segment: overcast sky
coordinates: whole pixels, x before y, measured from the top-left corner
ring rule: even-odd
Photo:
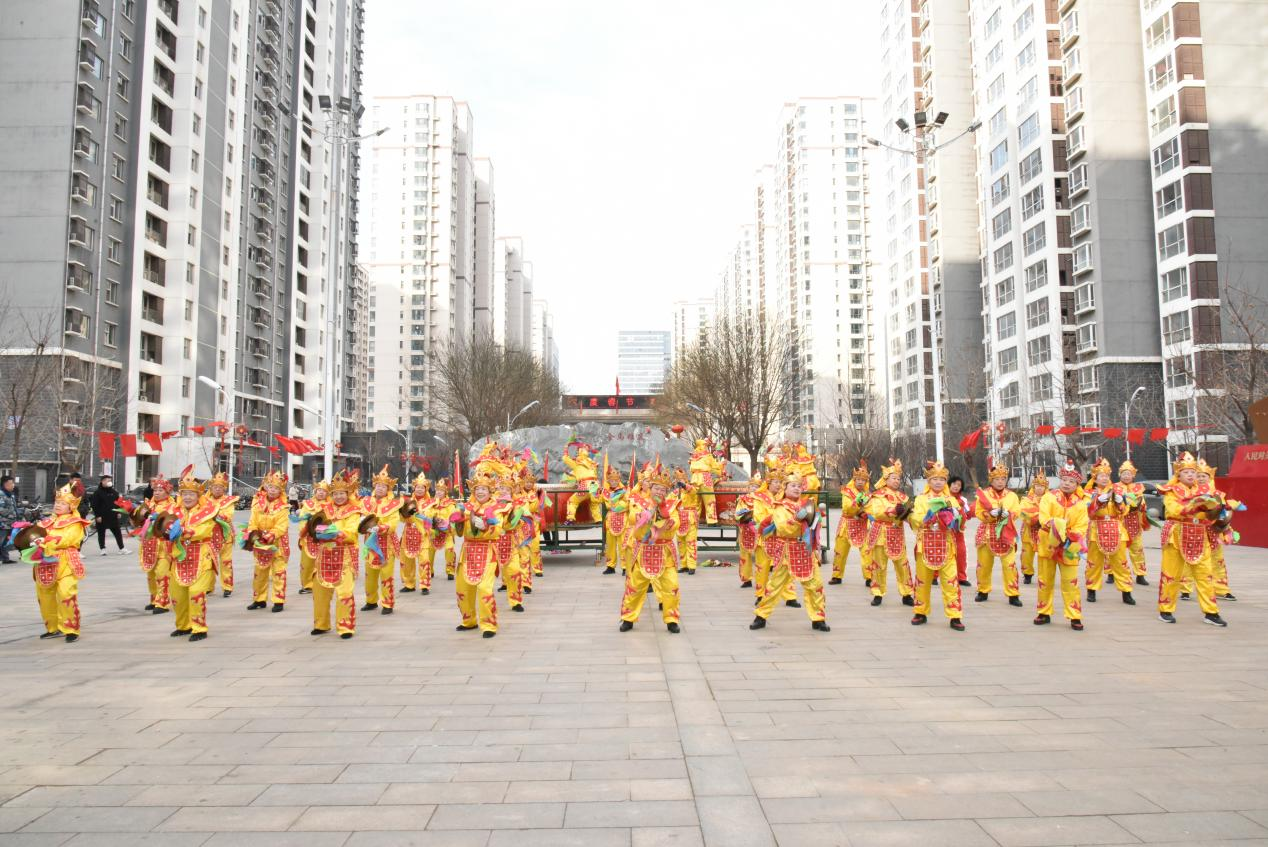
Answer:
[[[539,296],[547,298],[555,319],[564,384],[575,392],[611,390],[616,368],[616,329],[670,329],[672,300],[710,294],[740,225],[749,220],[754,171],[775,152],[775,121],[781,104],[798,96],[876,93],[877,0],[729,0],[722,2],[519,0],[378,0],[366,4],[366,94],[444,94],[468,101],[473,113],[476,152],[494,161],[497,234],[523,236]]]

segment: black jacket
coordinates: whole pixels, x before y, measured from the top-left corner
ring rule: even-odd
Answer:
[[[92,493],[89,498],[89,506],[96,517],[101,518],[108,522],[117,518],[118,514],[114,512],[115,502],[120,495],[118,491],[112,487],[106,488],[99,486]]]

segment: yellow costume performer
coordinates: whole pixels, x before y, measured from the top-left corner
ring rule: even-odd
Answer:
[[[771,533],[762,534],[759,530],[755,561],[756,565],[753,582],[756,606],[766,595],[766,589],[775,560],[782,549]],[[786,481],[783,471],[777,469],[769,472],[764,491],[760,488],[754,497],[754,508],[753,519],[758,526],[767,523],[776,506],[783,501]],[[790,581],[785,586],[783,596],[786,604],[795,607],[801,606],[796,599],[795,585]]]
[[[622,543],[628,514],[629,494],[619,471],[615,468],[609,468],[602,495],[606,513],[605,524],[603,561],[605,574],[614,574],[618,568],[624,573],[626,566]]]
[[[580,445],[577,450],[577,455],[574,459],[565,451],[562,457],[563,462],[569,469],[569,474],[580,490],[570,496],[567,505],[567,523],[575,523],[578,509],[584,503],[591,504],[591,488],[597,485],[598,468],[586,445]]]
[[[1162,574],[1160,579],[1158,604],[1160,619],[1173,624],[1176,601],[1187,566],[1191,569],[1200,606],[1206,621],[1220,627],[1228,625],[1220,616],[1216,596],[1212,547],[1208,533],[1218,519],[1222,506],[1213,488],[1201,485],[1198,480],[1198,462],[1190,453],[1184,452],[1173,465],[1174,477],[1169,483],[1158,488],[1164,496],[1165,521],[1162,531]]]
[[[330,502],[321,509],[325,521],[312,528],[313,549],[316,559],[313,584],[314,626],[311,635],[321,635],[330,631],[332,598],[335,604],[335,624],[341,639],[351,639],[355,633],[357,611],[354,593],[358,567],[359,526],[364,516],[357,498],[359,475],[356,471],[343,470],[330,482]]]
[[[37,601],[46,632],[40,638],[64,637],[68,644],[79,639],[81,620],[78,598],[78,582],[86,575],[79,551],[89,521],[80,517],[78,510],[84,492],[82,483],[76,480],[57,490],[52,516],[39,521],[37,525],[46,534],[34,540],[34,547],[23,551],[23,559],[32,561]]]
[[[395,566],[399,551],[399,539],[395,531],[401,520],[400,509],[404,504],[402,498],[394,493],[397,481],[389,475],[387,464],[372,478],[372,495],[361,502],[362,512],[378,520],[373,530],[377,551],[374,544],[366,544],[365,603],[360,610],[368,611],[381,607],[381,614],[388,615],[394,612],[395,580]]]
[[[289,532],[289,503],[285,496],[287,481],[286,475],[278,471],[271,471],[263,478],[260,488],[252,502],[251,515],[246,531],[247,542],[255,559],[253,586],[253,601],[247,608],[251,610],[267,608],[271,597],[273,612],[283,612],[287,591],[287,571],[290,551]]]
[[[170,542],[161,534],[159,525],[163,516],[176,510],[177,502],[172,496],[171,483],[161,475],[151,479],[152,497],[146,500],[143,507],[150,515],[143,527],[138,553],[141,568],[146,575],[150,603],[144,608],[156,615],[171,611],[170,586]]]
[[[760,473],[749,480],[746,492],[738,497],[735,506],[735,518],[737,526],[737,543],[739,550],[739,577],[742,589],[752,587],[755,574],[758,540],[757,524],[754,518],[757,498],[764,484]]]
[[[867,541],[869,520],[866,509],[871,497],[871,481],[865,458],[854,470],[851,481],[841,489],[841,517],[834,545],[833,571],[829,584],[841,584],[847,560],[852,547],[859,550],[862,575],[866,585],[870,586],[872,576],[871,549]]]
[[[1074,630],[1083,630],[1078,584],[1079,557],[1085,555],[1088,526],[1087,499],[1078,491],[1082,476],[1072,461],[1068,460],[1059,473],[1060,489],[1046,493],[1040,503],[1039,514],[1040,525],[1038,577],[1039,581],[1036,625],[1050,624],[1053,607],[1054,581],[1059,580],[1065,615]]]
[[[792,446],[790,454],[783,467],[786,474],[791,477],[795,475],[803,481],[806,492],[813,494],[818,492],[821,486],[821,482],[816,470],[814,455],[809,452],[803,443],[798,442]]]
[[[707,523],[711,525],[717,523],[716,497],[714,493],[715,485],[725,477],[725,462],[715,456],[711,443],[703,439],[698,439],[689,460],[690,483],[699,491]]]
[[[519,544],[525,527],[519,499],[514,495],[512,479],[500,476],[494,483],[494,512],[503,524],[502,531],[494,542],[495,560],[508,595],[507,600],[513,612],[524,612],[523,602],[526,582],[523,558]]]
[[[233,522],[238,497],[228,494],[229,482],[228,476],[222,472],[218,472],[210,478],[207,484],[207,499],[217,507],[217,530],[213,532],[210,542],[212,546],[213,558],[219,572],[220,582],[224,597],[231,597],[234,587],[234,577],[232,560],[235,537]]]
[[[1016,565],[1017,543],[1017,530],[1015,522],[1021,513],[1021,504],[1015,493],[1006,488],[1010,472],[1008,466],[992,460],[989,467],[989,487],[977,490],[974,513],[979,523],[975,540],[977,551],[977,587],[976,602],[986,602],[992,589],[992,574],[995,558],[999,558],[1004,584],[1005,593],[1011,605],[1020,607],[1019,582]]]
[[[485,639],[495,637],[498,628],[496,602],[494,587],[497,574],[495,544],[505,529],[505,519],[509,506],[500,512],[491,498],[496,479],[484,473],[479,473],[470,481],[471,497],[452,517],[452,523],[460,527],[464,540],[457,569],[457,600],[462,622],[456,627],[460,631],[482,628]]]
[[[915,553],[916,561],[916,600],[912,625],[922,625],[927,623],[932,582],[937,579],[942,593],[944,612],[952,629],[962,632],[965,628],[962,619],[962,601],[956,562],[956,544],[952,529],[958,525],[963,513],[955,497],[947,491],[948,471],[941,463],[929,461],[926,469],[927,491],[916,497],[908,520],[916,535]]]
[[[903,605],[914,606],[912,577],[909,566],[904,527],[908,515],[912,510],[912,503],[908,495],[901,490],[902,478],[901,460],[891,459],[891,465],[882,467],[880,480],[865,510],[872,520],[866,544],[872,548],[872,606],[880,606],[887,591],[887,576],[889,564],[893,563]]]
[[[313,590],[316,561],[318,554],[317,541],[311,534],[301,532],[298,541],[300,552],[300,567],[301,587],[298,594],[311,594]],[[297,516],[301,521],[306,521],[316,516],[324,515],[331,504],[329,497],[330,493],[330,482],[322,481],[314,486],[312,497],[300,504]]]
[[[1145,486],[1134,481],[1138,470],[1129,459],[1121,464],[1119,470],[1119,485],[1125,496],[1125,508],[1122,520],[1127,536],[1127,552],[1137,585],[1149,585],[1143,546],[1143,533],[1149,527],[1145,498]]]
[[[1228,527],[1233,511],[1242,510],[1239,501],[1227,499],[1226,495],[1215,487],[1214,482],[1217,471],[1203,459],[1198,459],[1198,482],[1209,489],[1221,505],[1221,512],[1225,516],[1208,527],[1208,539],[1211,549],[1212,569],[1216,598],[1235,601],[1236,597],[1230,592],[1224,549],[1225,544],[1235,543],[1236,534]],[[1184,590],[1191,591],[1193,579],[1190,572],[1185,582]]]
[[[1037,553],[1040,524],[1039,519],[1039,504],[1049,488],[1049,480],[1040,470],[1032,480],[1029,492],[1020,500],[1022,541],[1021,561],[1022,573],[1025,584],[1031,584],[1035,571],[1035,558]]]
[[[755,620],[749,625],[752,630],[763,628],[788,586],[795,581],[801,584],[807,612],[814,630],[827,632],[831,629],[826,622],[826,601],[815,542],[817,513],[814,496],[803,496],[803,481],[796,475],[786,481],[783,500],[774,504],[758,531],[767,538],[767,551],[772,561],[765,594],[757,606]]]
[[[187,471],[179,482],[179,504],[174,513],[177,523],[172,526],[171,592],[175,607],[175,629],[171,634],[172,638],[187,635],[192,643],[207,638],[208,630],[206,597],[215,585],[215,562],[210,538],[221,529],[216,521],[220,506],[204,497],[204,485]]]
[[[412,483],[412,490],[401,509],[403,526],[400,538],[400,567],[403,586],[402,593],[409,593],[417,590],[424,594],[429,594],[432,580],[434,555],[431,511],[433,503],[429,490],[429,481],[424,474],[419,474]]]
[[[679,572],[694,575],[697,567],[698,552],[697,552],[701,497],[696,486],[689,481],[683,470],[679,467],[674,474],[674,493],[678,500],[681,520],[679,529],[678,544]]]
[[[448,479],[442,478],[437,480],[435,487],[435,494],[430,511],[432,522],[432,544],[433,556],[443,550],[447,580],[454,580],[457,559],[455,541],[460,532],[459,528],[450,524],[450,516],[454,514],[457,507],[456,502],[451,495],[452,490]]]
[[[671,477],[663,467],[657,466],[651,469],[646,479],[649,494],[637,512],[630,512],[628,529],[633,539],[633,548],[626,574],[626,581],[620,612],[622,632],[631,630],[638,619],[649,588],[654,592],[661,605],[662,617],[670,633],[678,633],[680,629],[677,542],[681,520],[677,504],[669,494]]]
[[[1127,513],[1126,494],[1111,478],[1112,468],[1108,461],[1103,457],[1091,467],[1091,483],[1086,489],[1090,524],[1085,581],[1088,603],[1097,601],[1097,593],[1103,585],[1106,570],[1110,570],[1115,585],[1121,593],[1124,604],[1136,605],[1132,593],[1132,582],[1127,563],[1127,533],[1123,526],[1123,516]]]

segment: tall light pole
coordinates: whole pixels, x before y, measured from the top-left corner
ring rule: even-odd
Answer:
[[[226,412],[225,416],[229,431],[228,436],[229,445],[228,464],[228,485],[227,494],[232,494],[234,466],[234,444],[233,440],[234,434],[232,420],[233,414],[228,392],[221,384],[204,375],[199,375],[198,381],[208,386],[217,392],[225,403]]]
[[[512,417],[508,413],[508,420],[506,430],[507,433],[509,433],[513,424],[518,418],[531,409],[540,404],[540,400],[534,400],[527,404]]]
[[[358,135],[356,129],[365,107],[345,96],[334,97],[322,94],[318,96],[319,106],[326,118],[326,129],[322,136],[331,149],[331,189],[334,196],[330,206],[327,229],[328,233],[325,299],[326,338],[323,375],[324,441],[325,478],[333,480],[335,443],[339,436],[339,414],[335,402],[339,387],[336,364],[338,335],[343,331],[342,316],[339,311],[337,291],[342,274],[344,251],[340,248],[342,239],[340,226],[341,214],[346,205],[343,180],[344,160],[348,145],[381,135],[387,131],[388,127],[367,135]]]
[[[1133,392],[1124,408],[1124,427],[1126,431],[1126,460],[1130,463],[1131,457],[1130,418],[1131,408],[1139,394],[1144,392],[1148,389],[1143,386],[1139,386]]]
[[[923,168],[929,156],[975,132],[983,126],[981,120],[974,120],[962,131],[942,144],[934,143],[933,134],[945,125],[949,117],[948,113],[940,112],[932,116],[922,110],[913,115],[914,128],[905,118],[896,119],[895,124],[902,133],[912,137],[913,149],[905,149],[890,145],[870,136],[864,138],[868,145],[885,149],[915,158],[917,166]],[[933,405],[935,436],[935,451],[937,460],[941,465],[944,460],[943,384],[940,343],[936,327],[936,318],[931,302],[930,307],[931,363],[934,399]],[[921,191],[925,190],[922,183]]]
[[[406,433],[402,434],[399,430],[389,424],[384,423],[383,426],[387,429],[402,437],[405,442],[405,451],[408,457],[412,451],[412,423],[407,428]],[[406,477],[412,472],[409,457],[403,463],[406,470]]]

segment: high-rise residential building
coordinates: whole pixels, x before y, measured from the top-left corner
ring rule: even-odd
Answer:
[[[659,394],[663,389],[671,358],[671,333],[663,331],[631,330],[622,330],[617,332],[617,358],[618,376],[622,393],[634,395]]]
[[[534,299],[532,303],[532,327],[531,352],[542,364],[548,372],[557,375],[559,374],[558,348],[554,335],[554,322],[547,301],[543,299]]]
[[[370,426],[423,429],[443,423],[436,395],[434,359],[447,345],[469,341],[473,330],[477,249],[477,181],[474,161],[472,115],[466,103],[441,95],[376,96],[371,103],[370,124],[373,130],[388,128],[388,132],[367,143],[371,172],[362,197],[366,223],[361,229],[362,259],[370,275],[374,337],[369,344],[372,369],[369,404]]]
[[[59,424],[134,433],[176,433],[186,449],[155,450],[145,442],[114,471],[125,482],[179,469],[191,454],[211,458],[213,437],[196,434],[214,419],[243,426],[244,440],[270,446],[276,433],[322,439],[322,415],[304,411],[331,401],[337,414],[348,414],[343,364],[346,292],[356,258],[344,245],[355,224],[356,155],[323,136],[320,97],[331,97],[352,112],[359,103],[363,3],[358,0],[253,0],[201,5],[187,0],[59,2],[16,10],[5,30],[0,82],[6,104],[4,190],[0,192],[0,275],[21,282],[10,300],[24,310],[56,315],[64,379]],[[264,448],[242,443],[234,473],[251,479],[275,460]],[[336,379],[324,379],[327,326],[335,330]],[[78,455],[62,463],[88,471],[100,467],[94,455]],[[116,397],[86,395],[84,386],[119,385]]]
[[[356,375],[353,386],[345,395],[345,404],[350,404],[345,427],[351,431],[366,431],[368,419],[369,383],[367,376],[371,367],[369,355],[370,331],[370,296],[369,275],[363,266],[356,265],[347,290],[348,305],[346,312],[348,322],[345,330],[347,365],[345,373]]]
[[[758,229],[753,222],[740,226],[735,246],[723,269],[713,297],[715,315],[731,318],[741,318],[754,323],[764,312],[764,294],[759,285],[760,267]]]
[[[969,404],[969,381],[975,376],[981,392],[981,355],[976,183],[972,142],[961,136],[974,120],[969,45],[969,21],[964,0],[926,0],[915,9],[911,3],[886,0],[881,15],[883,77],[880,108],[874,125],[880,142],[873,156],[873,258],[878,269],[875,296],[880,335],[878,347],[886,352],[885,364],[877,370],[879,401],[874,420],[883,421],[898,434],[931,433],[939,423],[939,413]]]
[[[531,348],[534,292],[532,263],[525,260],[523,240],[517,236],[496,238],[494,251],[493,284],[492,288],[494,340],[504,346],[527,350]]]
[[[474,161],[476,186],[475,246],[476,256],[473,312],[474,328],[474,338],[491,337],[494,333],[494,274],[496,239],[493,167],[490,159],[477,157]]]
[[[701,298],[700,299],[674,301],[673,306],[672,356],[675,361],[696,344],[708,343],[710,329],[713,324],[717,307],[714,298]]]

